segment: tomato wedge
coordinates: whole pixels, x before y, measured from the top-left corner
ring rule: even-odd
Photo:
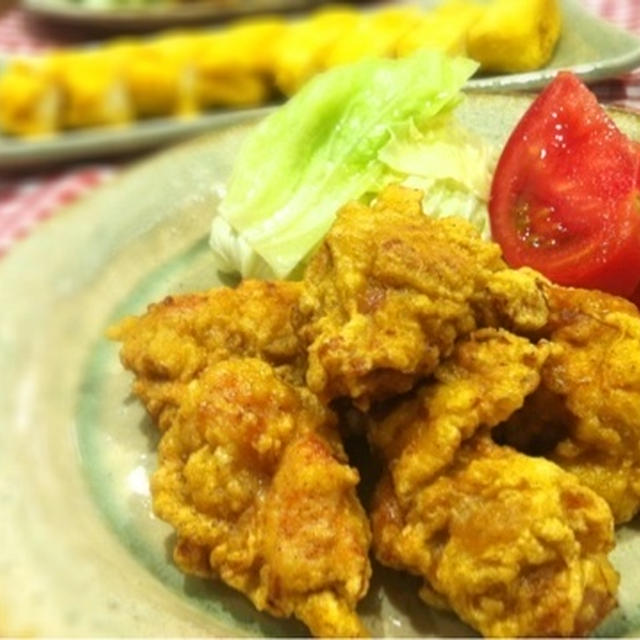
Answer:
[[[561,72],[545,89],[530,106],[510,136],[498,162],[492,184],[489,207],[492,236],[502,247],[505,259],[512,267],[531,266],[558,284],[600,289],[623,296],[630,296],[640,283],[640,196],[639,185],[640,155],[637,144],[628,139],[616,126],[586,86],[573,73]]]

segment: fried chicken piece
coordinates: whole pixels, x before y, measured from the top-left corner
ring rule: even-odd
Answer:
[[[369,432],[370,441],[386,460],[394,483],[395,491],[402,502],[409,501],[416,490],[431,483],[441,470],[452,464],[462,443],[474,435],[480,427],[491,428],[505,420],[523,405],[526,396],[536,389],[540,381],[540,370],[550,351],[546,342],[537,345],[503,330],[490,328],[475,331],[465,340],[458,343],[453,355],[437,368],[434,374],[435,382],[423,385],[415,394],[404,400],[380,421],[373,419]]]
[[[614,607],[617,575],[605,555],[614,545],[612,516],[604,500],[553,463],[540,458],[532,458],[492,442],[489,431],[519,408],[539,383],[540,371],[552,350],[545,342],[537,345],[502,330],[483,329],[458,343],[452,356],[434,371],[435,382],[425,385],[371,427],[371,440],[386,460],[388,469],[376,490],[371,518],[375,553],[380,563],[421,576],[425,582],[420,596],[431,605],[453,609],[466,622],[488,636],[534,636],[586,634]]]
[[[224,582],[247,595],[258,609],[280,617],[297,616],[318,636],[358,636],[366,633],[354,609],[359,599],[367,592],[370,570],[368,555],[370,536],[368,521],[354,491],[359,479],[357,471],[349,467],[335,427],[335,418],[308,390],[283,382],[266,362],[246,357],[209,364],[184,390],[181,402],[159,444],[159,467],[151,479],[154,512],[177,530],[174,560],[183,571],[201,576],[219,576]]]
[[[366,633],[354,609],[368,588],[370,532],[368,522],[354,490],[359,478],[357,471],[348,466],[333,416],[302,384],[306,356],[291,322],[300,291],[300,284],[245,281],[238,288],[175,296],[150,306],[144,316],[127,318],[110,331],[112,337],[122,341],[121,360],[136,376],[134,388],[163,432],[159,447],[159,467],[152,479],[153,511],[177,530],[174,560],[187,573],[219,578],[248,596],[257,608],[281,617],[296,616],[308,625],[314,634],[322,636],[354,636]]]
[[[570,474],[545,459],[528,457],[508,447],[497,447],[489,438],[475,443],[466,466],[457,465],[455,472],[442,475],[431,484],[418,491],[409,507],[401,507],[390,475],[385,476],[377,490],[372,519],[376,555],[383,564],[415,573],[426,579],[420,595],[429,605],[453,609],[463,620],[489,637],[558,636],[586,635],[614,608],[618,577],[606,556],[614,544],[612,515],[604,501]]]
[[[543,368],[541,388],[499,433],[499,439],[525,452],[543,454],[578,477],[582,483],[591,488],[607,501],[618,524],[630,520],[640,509],[640,314],[633,303],[601,292],[548,286],[546,292],[551,312],[545,333],[556,347]]]
[[[302,383],[306,366],[305,351],[292,325],[292,316],[302,287],[298,283],[253,281],[243,281],[237,288],[217,288],[206,292],[172,296],[149,306],[144,315],[127,317],[109,331],[110,338],[123,342],[120,354],[123,365],[137,376],[133,388],[162,431],[166,429],[185,392],[185,387],[209,365],[233,356],[259,357],[272,365],[282,379],[295,383]]]
[[[417,380],[432,373],[442,358],[450,353],[457,338],[469,333],[480,324],[494,324],[520,331],[532,331],[547,321],[546,302],[541,292],[541,276],[530,271],[514,271],[506,268],[497,245],[483,241],[471,225],[460,219],[431,219],[421,212],[421,191],[391,185],[381,193],[372,208],[359,203],[348,204],[339,213],[335,223],[306,269],[300,308],[306,323],[301,332],[308,344],[307,385],[324,400],[349,395],[360,408],[367,409],[371,401],[409,391]]]

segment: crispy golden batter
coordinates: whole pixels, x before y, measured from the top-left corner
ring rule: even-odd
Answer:
[[[207,292],[168,297],[160,303],[150,305],[146,313],[138,317],[127,317],[110,330],[110,337],[123,343],[120,354],[123,365],[137,376],[133,388],[161,429],[165,430],[171,422],[173,413],[182,400],[184,389],[206,366],[233,356],[256,356],[273,365],[279,376],[294,383],[301,383],[304,377],[306,355],[292,325],[292,313],[299,298],[300,284],[280,282],[245,281],[235,289],[219,288]]]
[[[441,470],[452,464],[462,443],[482,428],[491,428],[503,421],[523,405],[525,397],[538,387],[542,364],[548,356],[547,344],[534,345],[527,340],[498,329],[482,329],[471,334],[467,340],[458,343],[453,355],[437,368],[434,374],[435,382],[423,385],[415,394],[404,400],[382,420],[372,420],[369,436],[374,447],[383,454],[394,481],[394,489],[401,501],[410,500],[415,491],[433,481]]]
[[[614,544],[612,517],[605,502],[571,475],[543,458],[530,458],[511,449],[480,439],[472,450],[466,452],[467,465],[457,464],[455,472],[443,474],[431,484],[417,492],[410,506],[403,508],[394,492],[391,476],[387,474],[378,488],[372,518],[376,556],[385,564],[420,575],[426,580],[420,595],[429,605],[453,609],[461,618],[487,636],[575,636],[589,633],[614,606],[618,578],[606,556]]]
[[[370,571],[368,556],[370,534],[366,516],[356,497],[357,471],[348,466],[331,413],[322,407],[311,393],[281,381],[269,365],[255,358],[225,360],[208,366],[186,387],[180,405],[159,445],[159,467],[152,479],[153,506],[157,515],[171,524],[178,532],[174,560],[183,571],[203,576],[217,576],[248,596],[258,608],[277,616],[295,616],[305,622],[316,636],[352,636],[365,634],[354,607],[367,590]]]
[[[609,503],[617,522],[627,522],[640,510],[640,316],[634,304],[602,292],[546,286],[551,314],[545,333],[556,347],[543,370],[541,388],[500,433],[500,439],[526,452],[543,454],[578,477],[582,483],[596,491]]]
[[[297,616],[318,636],[353,636],[365,633],[355,609],[368,587],[371,532],[355,491],[360,475],[348,465],[329,401],[369,411],[362,423],[385,466],[371,513],[375,553],[382,563],[423,577],[422,596],[428,604],[449,608],[486,636],[579,635],[589,633],[614,606],[618,578],[606,556],[614,544],[613,523],[630,519],[640,506],[640,315],[632,304],[604,294],[554,286],[530,269],[508,269],[496,244],[484,242],[470,225],[458,219],[435,220],[422,214],[420,192],[393,185],[382,192],[372,206],[348,203],[307,268],[302,283],[245,282],[237,288],[167,298],[139,317],[124,319],[110,334],[122,342],[121,362],[136,375],[134,389],[160,427],[159,467],[152,479],[153,510],[177,530],[174,560],[185,572],[220,578],[249,597],[258,609],[280,616]]]
[[[208,292],[171,297],[151,306],[143,316],[127,318],[111,331],[111,336],[122,341],[121,360],[136,376],[134,389],[164,432],[159,447],[159,467],[152,479],[154,512],[178,531],[174,559],[185,572],[219,578],[247,595],[258,608],[282,617],[294,615],[307,624],[316,636],[354,636],[366,633],[354,609],[359,599],[366,593],[370,572],[368,557],[370,538],[368,521],[354,491],[360,475],[347,464],[332,414],[302,385],[305,355],[292,326],[292,315],[301,289],[299,284],[244,281],[237,289],[218,289]]]
[[[372,427],[371,439],[383,454],[388,469],[377,489],[372,515],[375,554],[383,564],[415,573],[426,580],[421,595],[429,604],[452,608],[461,618],[487,636],[572,635],[588,633],[615,605],[616,574],[605,555],[614,545],[612,516],[605,502],[571,475],[547,460],[526,456],[492,442],[488,431],[518,409],[539,383],[541,367],[550,354],[547,344],[536,345],[503,331],[485,329],[458,344],[452,357],[435,370],[435,382],[427,385]]]
[[[472,226],[460,219],[433,220],[421,213],[421,192],[393,185],[382,192],[372,208],[353,202],[342,209],[336,222],[306,270],[300,306],[308,321],[303,333],[309,345],[308,386],[324,399],[347,395],[365,410],[373,400],[408,391],[417,379],[431,374],[441,359],[449,354],[456,339],[476,328],[477,322],[513,326],[517,329],[532,330],[547,322],[546,302],[540,291],[540,277],[527,271],[517,272],[506,269],[497,245],[483,241]]]

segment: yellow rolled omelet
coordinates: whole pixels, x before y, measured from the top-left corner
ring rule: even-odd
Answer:
[[[197,111],[197,101],[195,91],[194,50],[194,39],[189,33],[168,33],[146,41],[121,41],[111,45],[114,53],[121,58],[123,79],[133,110],[138,118],[166,116],[191,116]]]
[[[275,45],[274,56],[274,72],[276,84],[282,93],[289,96],[293,94],[309,79],[325,68],[327,53],[336,42],[349,37],[359,20],[359,13],[352,8],[336,6],[332,6],[320,10],[308,18],[294,21],[280,37]]]
[[[293,95],[305,82],[322,71],[369,57],[402,57],[427,48],[476,59],[485,73],[523,72],[543,67],[551,57],[560,33],[561,17],[558,0],[448,0],[428,12],[416,6],[393,6],[362,12],[350,6],[330,5],[301,18],[266,17],[241,20],[216,30],[176,31],[145,38],[120,39],[87,49],[73,49],[39,57],[11,61],[0,72],[0,132],[20,136],[44,135],[63,129],[125,124],[137,119],[160,117],[187,117],[209,109],[260,106],[284,95]]]
[[[396,45],[396,56],[401,57],[406,56],[424,48],[435,49],[453,55],[465,55],[467,51],[467,35],[470,25],[482,12],[482,7],[466,2],[450,2],[432,12],[425,14],[418,23],[401,37]]]
[[[52,81],[51,69],[44,60],[37,58],[15,60],[9,63],[0,76],[0,130],[7,134],[31,137],[47,135],[56,131],[59,125],[59,119],[61,98],[60,93]]]
[[[132,105],[123,79],[121,59],[110,50],[98,48],[89,50],[69,51],[52,54],[49,60],[51,66],[55,84],[60,93],[61,99],[60,121],[63,128],[75,128],[124,124],[130,122],[134,116]]]
[[[561,15],[557,0],[494,0],[483,12],[479,19],[470,26],[467,38],[467,54],[480,63],[482,70],[490,72],[522,72],[538,69],[545,65],[551,57],[561,31]]]
[[[274,92],[273,63],[274,46],[285,27],[283,20],[274,19],[265,20],[245,21],[226,29],[213,32],[198,37],[194,55],[195,90],[199,106],[204,109],[221,106],[233,107],[254,106],[263,104],[271,98]]]
[[[327,51],[323,68],[329,68],[358,61],[366,57],[389,57],[394,55],[399,41],[405,34],[418,25],[423,17],[423,13],[418,7],[391,7],[362,15],[352,31],[341,38]]]

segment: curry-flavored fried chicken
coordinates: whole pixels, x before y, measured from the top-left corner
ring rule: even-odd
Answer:
[[[537,345],[503,330],[493,329],[481,329],[470,334],[469,338],[458,343],[453,355],[437,368],[434,374],[435,382],[423,385],[415,394],[404,400],[382,420],[372,419],[369,436],[373,445],[383,456],[392,475],[396,492],[402,501],[410,500],[416,490],[432,482],[439,472],[453,462],[462,443],[476,433],[481,427],[491,428],[503,421],[522,406],[527,395],[536,389],[540,381],[540,370],[549,353],[548,344]]]
[[[454,472],[443,474],[431,484],[418,491],[409,506],[402,508],[388,474],[378,487],[372,517],[376,555],[382,563],[420,575],[426,580],[420,594],[429,605],[453,609],[461,618],[487,636],[575,636],[588,634],[614,606],[618,577],[606,556],[614,544],[612,515],[604,501],[570,474],[545,459],[528,457],[508,447],[499,447],[488,439],[480,440],[466,456],[468,464],[458,463]]]
[[[223,581],[247,595],[258,608],[279,617],[295,615],[317,636],[356,636],[366,633],[355,611],[358,600],[367,592],[370,570],[368,555],[370,536],[368,521],[355,493],[359,473],[348,465],[337,432],[333,415],[307,390],[282,381],[268,364],[255,358],[230,359],[208,366],[185,388],[179,405],[159,445],[159,467],[152,479],[153,506],[157,515],[171,524],[178,532],[174,560],[183,571],[203,576],[219,576]]]
[[[640,509],[640,315],[634,304],[601,292],[546,286],[551,314],[545,333],[556,347],[542,370],[542,386],[500,432],[499,439],[529,453],[543,454],[578,477],[580,481],[606,499],[618,523],[629,521]]]
[[[532,458],[492,442],[489,431],[521,406],[540,381],[540,371],[551,352],[547,343],[535,344],[504,331],[485,328],[458,343],[452,356],[435,370],[435,382],[428,383],[372,426],[371,439],[384,458],[388,469],[376,491],[372,513],[375,556],[384,564],[419,575],[425,580],[421,595],[429,604],[453,609],[466,622],[488,636],[575,635],[589,633],[615,605],[617,577],[605,554],[613,547],[613,519],[605,502],[573,476],[542,458]]]
[[[150,307],[143,316],[127,318],[111,331],[111,337],[122,341],[121,360],[137,376],[133,388],[163,432],[159,447],[159,467],[152,479],[153,505],[157,515],[175,527],[178,538],[174,553],[176,563],[186,572],[220,578],[249,597],[258,608],[279,616],[296,616],[308,625],[314,634],[324,636],[353,636],[365,633],[354,607],[367,590],[370,571],[368,556],[370,536],[367,518],[355,494],[358,472],[348,466],[333,417],[303,385],[305,353],[291,323],[300,290],[300,284],[245,281],[238,288],[170,297]]]
[[[127,317],[110,330],[110,337],[123,343],[120,356],[124,366],[136,375],[134,390],[163,431],[171,422],[173,413],[181,402],[185,391],[184,387],[208,365],[233,356],[244,357],[260,357],[272,365],[280,377],[294,383],[301,383],[304,377],[306,355],[292,324],[292,314],[300,295],[300,284],[288,282],[245,281],[236,288],[218,288],[207,292],[170,296],[161,302],[150,305],[144,315]]]
[[[433,220],[421,212],[421,191],[391,185],[381,193],[372,208],[356,203],[347,204],[339,213],[337,220],[306,269],[300,306],[305,323],[302,333],[308,344],[309,359],[307,381],[311,389],[325,400],[349,395],[360,408],[366,409],[372,401],[408,391],[418,379],[431,374],[442,358],[450,353],[457,338],[470,332],[480,324],[497,324],[518,330],[534,331],[547,321],[546,303],[540,291],[541,278],[534,272],[506,270],[497,245],[483,241],[471,225],[460,219]]]
[[[640,419],[634,410],[640,403],[640,316],[633,306],[604,294],[555,287],[531,269],[508,269],[497,245],[483,241],[472,227],[460,219],[432,219],[421,212],[421,192],[391,185],[370,205],[348,203],[308,265],[302,283],[245,281],[237,288],[171,297],[113,328],[110,336],[122,342],[121,362],[137,376],[133,387],[160,428],[159,466],[152,479],[153,510],[176,529],[175,563],[187,573],[218,578],[248,596],[255,606],[276,616],[300,618],[317,636],[356,636],[366,633],[355,609],[369,586],[371,531],[355,490],[359,476],[346,459],[332,408],[360,409],[351,427],[363,427],[385,466],[371,513],[375,553],[382,563],[423,577],[422,596],[427,603],[451,609],[486,636],[579,635],[590,633],[614,606],[618,578],[606,555],[613,546],[613,522],[628,520],[640,506]]]

